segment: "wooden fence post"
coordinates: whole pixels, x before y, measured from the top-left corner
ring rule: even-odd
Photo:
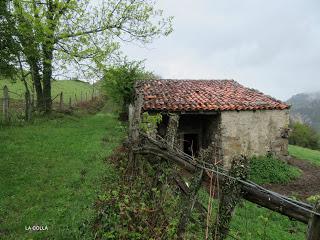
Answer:
[[[83,102],[83,94],[81,90],[80,101],[81,102]]]
[[[3,89],[3,115],[4,121],[5,123],[9,122],[9,91],[7,86],[5,85]]]
[[[167,128],[167,130],[165,138],[169,146],[174,147],[175,140],[179,124],[179,115],[177,114],[170,114],[169,116],[169,120]]]
[[[129,161],[128,166],[129,164],[129,169],[131,168],[133,176],[136,172],[137,174],[137,165],[133,149],[138,146],[139,138],[139,130],[141,118],[141,114],[143,103],[143,95],[142,93],[138,93],[134,104],[134,108],[129,109],[129,130],[130,128],[129,137],[130,144],[129,147],[129,153],[128,157]]]
[[[75,103],[79,102],[77,100],[77,95],[75,93]]]
[[[63,109],[63,92],[61,92],[60,95],[59,108],[60,111],[64,110]]]
[[[71,109],[72,105],[71,97],[69,97],[69,109]]]
[[[320,217],[316,215],[313,214],[309,221],[308,227],[307,240],[320,240]],[[318,201],[315,206],[314,211],[318,213],[320,213],[320,201]]]
[[[85,94],[85,99],[87,103],[88,100],[87,91]]]
[[[29,91],[26,91],[25,94],[25,120],[27,121],[31,120],[32,108],[31,96]]]

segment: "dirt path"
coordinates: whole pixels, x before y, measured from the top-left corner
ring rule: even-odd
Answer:
[[[289,164],[297,167],[302,170],[302,175],[298,179],[287,184],[270,184],[266,185],[267,188],[279,193],[289,196],[294,196],[300,199],[305,199],[312,195],[320,194],[320,167],[314,165],[310,163],[306,160],[297,159],[292,157],[288,162]]]

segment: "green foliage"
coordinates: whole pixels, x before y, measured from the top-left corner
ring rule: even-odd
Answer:
[[[273,157],[266,157],[260,156],[262,157],[253,157],[250,162],[250,166],[249,179],[258,184],[273,183],[287,183],[296,178],[300,176],[300,170],[297,168],[289,165],[280,160]]]
[[[320,151],[308,149],[309,148],[298,147],[300,146],[289,145],[289,154],[297,158],[309,161],[314,164],[319,165],[320,165]]]
[[[16,74],[16,70],[15,63],[17,59],[17,53],[19,48],[18,43],[14,40],[13,35],[12,16],[11,18],[8,6],[9,0],[2,0],[0,3],[0,59],[0,76],[12,77]]]
[[[315,204],[320,201],[320,194],[316,194],[318,195],[313,195],[307,198],[307,201],[311,203],[311,204]]]
[[[112,63],[119,61],[121,54],[119,50],[121,41],[139,42],[143,44],[152,42],[155,37],[166,36],[172,32],[171,17],[167,18],[163,16],[163,11],[157,10],[153,1],[110,0],[95,4],[88,0],[77,0],[33,1],[28,1],[12,0],[9,14],[5,18],[8,22],[12,20],[13,37],[19,41],[19,54],[23,63],[23,69],[32,73],[32,79],[36,88],[38,108],[49,113],[51,109],[51,81],[54,71],[70,75],[70,71],[78,75],[82,74],[91,79],[99,79],[104,69]]]
[[[118,169],[117,175],[120,177],[117,180],[110,184],[106,192],[99,196],[98,205],[98,216],[95,223],[100,227],[96,229],[99,239],[176,239],[176,230],[179,214],[176,213],[179,208],[179,199],[174,193],[169,185],[169,179],[170,171],[165,161],[156,165],[151,165],[143,159],[138,159],[140,172],[138,176],[128,176],[128,169],[127,150],[121,147],[111,156],[110,160],[115,163],[115,169]]]
[[[8,127],[0,129],[0,148],[1,156],[0,167],[3,171],[0,175],[0,214],[1,224],[0,239],[24,239],[94,239],[90,232],[91,220],[94,216],[93,205],[97,195],[101,190],[103,182],[113,182],[117,175],[111,165],[103,161],[119,143],[125,134],[124,127],[116,120],[115,115],[100,113],[95,115],[87,115],[80,117],[73,116],[56,118],[51,120],[42,121],[22,127]],[[48,231],[34,232],[25,231],[25,226],[48,225]]]
[[[112,98],[114,102],[115,102],[122,106],[124,111],[129,104],[133,102],[134,98],[134,87],[135,83],[139,80],[148,80],[156,77],[150,72],[145,71],[143,65],[142,67],[141,62],[125,62],[117,66],[113,66],[107,69],[104,74],[103,83],[103,88],[106,94]]]
[[[157,128],[158,124],[160,124],[162,120],[162,116],[160,113],[152,115],[151,116],[148,112],[144,112],[142,115],[141,119],[140,128],[142,131],[148,134],[153,133]]]
[[[237,205],[231,222],[230,233],[227,240],[241,239],[250,240],[263,239],[292,240],[305,240],[306,225],[290,219],[280,214],[258,206],[247,201],[243,201],[243,203]],[[204,189],[200,190],[198,196],[200,201],[206,206],[208,205],[209,193]],[[215,198],[213,201],[211,222],[215,221],[218,206],[218,202]],[[193,239],[204,239],[204,234],[199,234],[197,238],[190,238]]]
[[[320,149],[320,138],[317,132],[310,126],[306,124],[298,122],[293,122],[290,127],[292,130],[289,137],[289,143],[293,145],[297,145],[303,147],[314,149]]]
[[[263,239],[292,240],[304,240],[306,232],[306,225],[296,221],[291,220],[287,217],[280,214],[258,206],[250,202],[246,202],[242,205],[238,205],[231,223],[231,229],[230,233],[233,237],[228,237],[227,240],[233,240],[233,238],[250,240]]]

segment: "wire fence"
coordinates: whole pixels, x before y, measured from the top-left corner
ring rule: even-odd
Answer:
[[[27,115],[36,110],[37,101],[36,100],[36,95],[33,93],[31,93],[28,99],[26,93],[22,94],[11,90],[5,85],[1,90],[2,93],[0,99],[0,123],[4,123],[23,122],[29,119]],[[64,111],[74,109],[84,104],[92,101],[101,95],[98,90],[93,88],[92,90],[84,91],[80,91],[72,93],[68,92],[65,95],[63,91],[51,97],[52,109],[54,111]]]
[[[311,221],[316,221],[318,224],[320,220],[320,212],[314,210],[314,206],[308,204],[288,197],[272,191],[249,180],[236,177],[230,174],[230,171],[223,168],[217,163],[221,162],[217,159],[212,162],[203,161],[198,157],[196,158],[184,152],[177,146],[169,146],[163,138],[158,135],[154,137],[140,133],[147,141],[149,145],[142,146],[141,149],[148,149],[154,152],[163,151],[167,153],[168,158],[175,156],[183,167],[192,166],[196,169],[200,169],[206,172],[210,180],[206,180],[207,184],[205,195],[203,205],[207,206],[207,215],[205,235],[205,239],[221,239],[211,237],[217,233],[217,229],[209,229],[213,222],[217,222],[217,219],[221,217],[218,210],[221,204],[226,204],[222,202],[219,196],[227,181],[240,184],[242,189],[251,189],[260,192],[255,197],[260,199],[254,201],[237,204],[233,213],[238,217],[232,217],[230,227],[227,233],[227,239],[256,239],[257,235],[262,239],[275,239],[274,230],[275,224],[279,224],[278,229],[278,233],[285,232],[294,239],[304,239],[306,228],[306,224]],[[282,211],[282,208],[289,208],[290,213]],[[245,200],[250,200],[244,196]]]

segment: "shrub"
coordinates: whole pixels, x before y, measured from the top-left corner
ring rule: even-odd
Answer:
[[[295,123],[292,123],[290,127],[291,127],[292,131],[289,137],[289,143],[291,144],[313,149],[319,149],[320,147],[320,143],[319,145],[320,140],[319,136],[315,130],[310,126],[306,124],[297,122],[293,122]]]
[[[289,165],[284,162],[273,157],[255,157],[251,159],[250,164],[249,178],[253,181],[258,184],[275,183],[287,183],[296,178],[300,175],[300,170],[297,168]]]
[[[127,149],[123,148],[119,148],[109,159],[114,163],[116,169],[118,169],[118,179],[113,182],[104,193],[100,195],[96,203],[98,214],[94,224],[98,239],[175,239],[179,214],[178,214],[180,199],[169,185],[170,179],[167,177],[171,174],[166,162],[160,162],[156,165],[151,165],[146,161],[139,159],[139,175],[135,176],[131,175],[128,169],[128,162]]]
[[[139,80],[148,80],[156,78],[151,72],[147,72],[141,64],[141,62],[126,62],[117,66],[113,66],[107,69],[104,74],[103,83],[103,89],[107,96],[110,96],[113,101],[121,106],[124,112],[128,111],[127,110],[127,106],[134,100],[134,87],[135,83]]]

